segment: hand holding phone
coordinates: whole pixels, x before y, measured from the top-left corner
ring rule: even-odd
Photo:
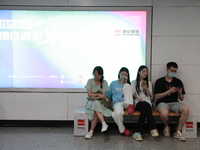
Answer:
[[[127,76],[123,76],[122,78],[122,82],[125,83],[127,83],[128,77]]]
[[[181,95],[182,95],[182,90],[183,92],[182,86],[178,86],[177,89],[178,94]]]
[[[148,85],[147,84],[146,80],[143,80],[142,82],[142,86]]]
[[[145,91],[148,87],[147,86],[147,81],[145,80],[143,80],[141,84],[141,87],[145,89]]]

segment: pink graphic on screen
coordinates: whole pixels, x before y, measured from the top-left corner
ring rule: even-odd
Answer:
[[[127,67],[133,80],[135,79],[138,66],[146,64],[146,29],[147,11],[57,11],[15,10],[0,10],[0,88],[68,88],[75,89],[84,87],[88,79],[93,77],[92,73],[94,66],[103,66],[105,79],[109,83],[112,81],[117,79],[118,70],[122,67]]]

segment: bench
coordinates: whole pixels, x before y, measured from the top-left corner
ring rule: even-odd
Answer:
[[[85,112],[85,109],[82,105],[81,107],[77,107],[75,111],[74,112],[74,136],[85,136],[88,131],[89,124],[88,121],[87,116]],[[128,110],[125,110],[124,113],[124,122],[127,123],[137,123],[140,113],[140,111],[136,110],[135,110],[133,114],[128,114]],[[169,123],[177,123],[178,119],[180,116],[180,114],[174,113],[169,113]],[[160,113],[154,109],[153,108],[152,113],[155,119],[156,123],[160,122],[161,123],[160,117]],[[104,117],[105,121],[107,122],[114,123],[114,121],[112,117]]]
[[[136,123],[137,122],[140,115],[140,111],[136,110],[135,110],[133,114],[128,114],[128,110],[124,110],[124,122],[130,123],[134,123],[132,122]],[[169,121],[167,122],[172,123],[177,123],[178,120],[180,116],[181,115],[176,113],[170,112],[168,116],[169,116]],[[158,112],[154,109],[152,109],[152,114],[157,124],[158,123],[162,123],[162,121],[160,119],[160,113]],[[112,117],[104,117],[105,121],[108,122],[112,122],[114,121]]]
[[[128,114],[128,110],[125,110],[124,113],[124,115],[130,115],[139,116],[140,115],[140,111],[136,110],[135,110],[133,114]],[[154,109],[152,111],[152,115],[155,116],[160,116],[160,113],[158,112]],[[175,116],[179,117],[181,115],[176,113],[170,112],[168,116]]]
[[[131,123],[137,123],[138,119],[140,115],[140,111],[136,110],[135,110],[133,114],[128,114],[128,110],[124,110],[124,122]],[[170,112],[169,115],[169,121],[167,122],[172,123],[177,123],[178,120],[180,116],[181,115],[176,113]],[[152,114],[157,124],[158,123],[162,123],[160,119],[160,113],[158,112],[154,109],[152,109]],[[104,117],[105,121],[108,122],[114,122],[113,118],[111,117]],[[82,106],[83,107],[76,107],[82,110],[82,113],[86,111],[83,110],[86,109]]]

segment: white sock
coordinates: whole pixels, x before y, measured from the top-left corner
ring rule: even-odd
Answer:
[[[91,130],[88,132],[92,133],[95,131]]]
[[[103,122],[102,123],[103,126],[107,126],[106,122],[105,121]]]

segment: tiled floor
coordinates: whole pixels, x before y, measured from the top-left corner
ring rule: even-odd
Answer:
[[[141,142],[135,141],[131,136],[127,137],[120,134],[119,133],[115,124],[110,124],[108,131],[105,133],[100,132],[101,127],[99,123],[96,129],[95,133],[92,139],[88,140],[83,137],[74,137],[73,132],[73,125],[69,125],[62,127],[0,127],[0,150],[128,150],[130,149],[139,150],[195,150],[200,149],[200,133],[198,129],[198,139],[189,139],[185,142],[181,142],[176,139],[172,137],[167,138],[163,136],[162,130],[162,126],[159,127],[160,136],[156,138],[152,138],[146,127],[143,133],[143,141]],[[131,125],[128,123],[128,129],[131,129]]]

